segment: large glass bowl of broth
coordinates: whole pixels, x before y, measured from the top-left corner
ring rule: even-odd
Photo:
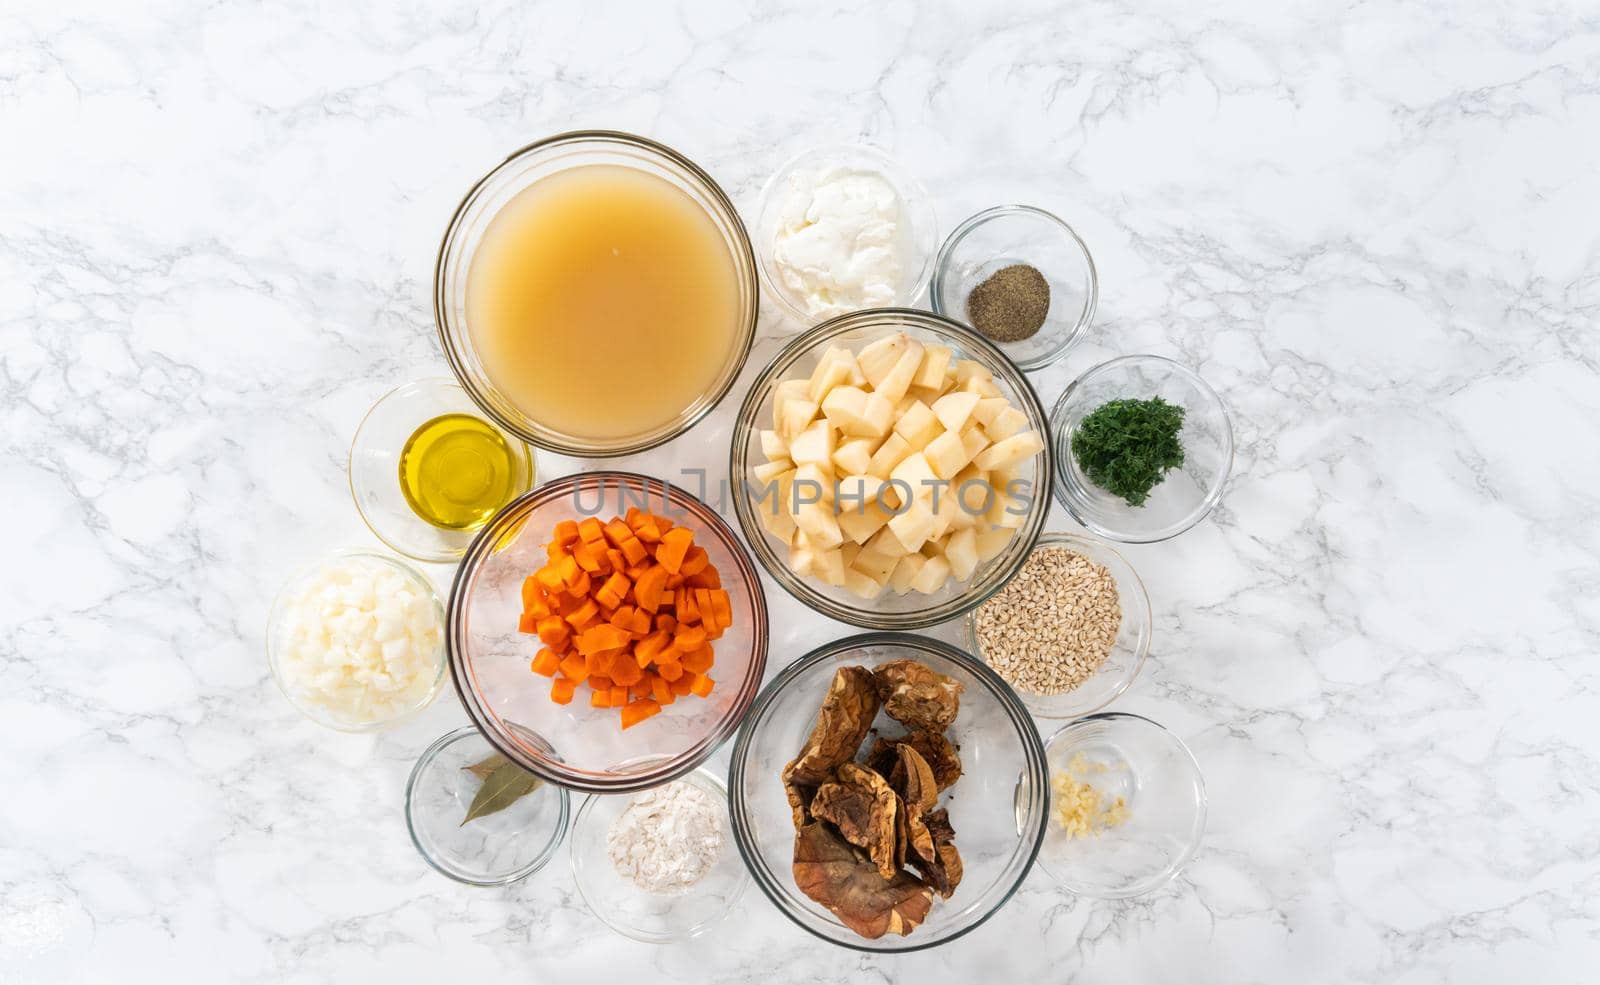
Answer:
[[[496,423],[530,444],[559,453],[587,457],[626,455],[653,447],[684,432],[717,405],[740,373],[753,339],[758,313],[757,270],[747,233],[732,203],[708,174],[688,159],[655,141],[616,131],[579,131],[552,136],[519,150],[475,184],[458,207],[441,244],[435,275],[435,315],[445,355],[466,392]]]

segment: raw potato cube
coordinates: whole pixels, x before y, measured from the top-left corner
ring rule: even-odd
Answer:
[[[920,343],[911,340],[906,350],[887,374],[880,380],[873,382],[874,391],[882,395],[892,404],[898,402],[907,392],[922,360],[924,350]]]
[[[797,531],[791,512],[792,488],[795,472],[791,469],[774,477],[775,494],[762,497],[751,506],[759,513],[762,524],[772,535],[785,542],[790,542]]]
[[[838,471],[847,474],[867,474],[875,444],[871,438],[854,438],[840,443],[834,453],[832,461]]]
[[[796,468],[793,482],[800,487],[796,492],[801,499],[809,499],[820,496],[820,501],[832,506],[835,495],[835,479],[830,467],[807,463]]]
[[[963,513],[970,515],[974,520],[986,514],[996,493],[990,484],[989,474],[973,465],[969,465],[952,480],[953,492]]]
[[[1015,531],[1008,528],[996,528],[991,530],[979,533],[976,537],[976,547],[980,561],[988,561],[1000,555],[1015,535]]]
[[[889,555],[863,547],[852,563],[852,568],[881,584],[886,583],[904,555]]]
[[[964,384],[972,379],[992,380],[992,373],[980,363],[972,360],[957,360],[954,366],[956,381],[958,385]]]
[[[773,430],[760,430],[759,435],[762,451],[766,458],[770,460],[784,459],[788,457],[788,444],[786,439]]]
[[[885,527],[872,537],[863,547],[863,554],[874,553],[897,558],[902,557],[909,553],[892,531]]]
[[[996,495],[994,503],[986,516],[988,521],[992,526],[1013,530],[1021,527],[1026,519],[1028,513],[1020,499],[1001,493]]]
[[[960,390],[978,394],[984,397],[1003,397],[1003,393],[991,379],[974,376],[967,379],[960,384]]]
[[[922,361],[912,381],[913,386],[942,392],[945,385],[945,373],[951,363],[953,354],[948,347],[937,345],[925,346]]]
[[[1025,413],[1008,405],[1003,410],[999,411],[989,423],[985,425],[984,430],[992,441],[998,442],[1016,434],[1028,425],[1028,419]]]
[[[934,510],[935,524],[929,536],[929,540],[937,540],[946,536],[952,528],[961,525],[964,520],[970,525],[971,518],[962,516],[956,497],[948,489],[940,490]]]
[[[793,469],[794,465],[785,459],[781,459],[756,466],[751,470],[752,475],[760,485],[764,486]]]
[[[907,390],[906,395],[902,400],[902,406],[907,409],[915,402],[920,402],[930,407],[946,392],[942,389],[928,388],[917,386],[912,386]]]
[[[812,573],[816,558],[816,551],[803,533],[796,533],[791,540],[788,555],[788,563],[791,570],[800,575],[808,575]]]
[[[941,427],[936,417],[928,406],[918,401],[905,410],[893,426],[895,433],[901,436],[915,450],[922,449],[939,434]]]
[[[866,473],[888,479],[894,468],[915,450],[907,442],[900,434],[890,434],[871,456]]]
[[[786,399],[776,405],[776,414],[775,427],[779,434],[786,438],[791,439],[805,430],[816,416],[818,409],[818,403],[802,398]]]
[[[861,549],[860,545],[848,542],[846,542],[840,545],[839,551],[845,568],[849,568],[859,554]]]
[[[900,359],[913,343],[909,336],[901,332],[865,346],[856,357],[856,361],[867,381],[876,389],[881,381],[889,376]]]
[[[966,424],[981,399],[977,394],[957,391],[940,397],[931,407],[934,414],[948,432],[960,432]]]
[[[974,462],[978,467],[987,470],[1001,469],[1031,457],[1044,449],[1043,443],[1037,432],[1029,431],[1009,437],[989,447],[977,455]]]
[[[837,514],[836,519],[842,533],[853,543],[864,544],[882,529],[893,515],[875,502],[869,502],[865,507],[859,509],[853,504],[845,504]]]
[[[925,499],[931,497],[934,483],[939,479],[921,451],[910,455],[894,468],[890,476],[891,480],[905,483],[913,500]],[[897,489],[897,494],[906,495],[905,489]]]
[[[832,458],[835,448],[834,431],[827,421],[816,421],[791,439],[789,448],[790,456],[798,466],[811,464],[828,469],[832,469]]]
[[[971,578],[979,562],[976,533],[970,526],[952,533],[944,547],[944,556],[950,567],[951,572],[957,580],[965,581]]]
[[[937,520],[931,504],[927,499],[918,498],[913,500],[907,510],[890,518],[886,527],[909,553],[916,551],[933,535]]]
[[[833,387],[855,383],[863,378],[855,359],[848,350],[838,346],[830,346],[824,353],[807,384],[806,396],[812,401],[821,402]]]
[[[846,570],[841,550],[835,549],[817,550],[812,569],[812,574],[829,585],[837,587],[845,584]]]
[[[933,594],[942,588],[951,575],[951,566],[944,557],[928,558],[912,579],[910,587],[924,594]]]
[[[981,397],[971,415],[980,425],[987,427],[1000,412],[1012,406],[1004,397]]]
[[[806,537],[807,541],[820,550],[836,548],[842,543],[843,537],[832,506],[826,503],[816,502],[802,505],[796,509],[794,517],[795,523]]]
[[[901,559],[890,578],[890,586],[898,594],[904,594],[911,589],[912,584],[921,570],[929,562],[927,558],[919,554],[910,554]]]
[[[940,479],[951,480],[967,465],[971,458],[964,446],[961,436],[951,431],[945,431],[927,445],[922,453],[935,475]]]
[[[961,440],[969,460],[973,459],[989,445],[989,439],[979,427],[972,427],[961,433]]]
[[[774,389],[774,405],[780,404],[787,399],[807,399],[808,383],[803,379],[792,379],[779,382]]]
[[[822,402],[821,410],[831,424],[847,435],[877,438],[888,433],[893,422],[893,406],[882,394],[868,392],[852,386],[839,386],[830,391]]]
[[[857,511],[865,504],[882,504],[891,507],[898,507],[898,493],[892,488],[881,492],[883,499],[879,500],[880,492],[887,481],[871,475],[847,475],[837,480],[836,506],[840,512]]]
[[[885,587],[884,582],[875,580],[850,567],[844,571],[844,586],[854,594],[864,599],[874,599],[881,595]]]

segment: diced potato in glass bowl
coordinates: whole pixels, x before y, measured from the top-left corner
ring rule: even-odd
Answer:
[[[993,344],[965,327],[930,313],[905,309],[877,309],[848,314],[822,324],[792,341],[758,377],[741,408],[732,445],[730,474],[736,513],[758,559],[785,589],[832,619],[887,630],[921,628],[958,616],[996,592],[1024,562],[1046,521],[1052,450],[1044,410],[1026,378]]]

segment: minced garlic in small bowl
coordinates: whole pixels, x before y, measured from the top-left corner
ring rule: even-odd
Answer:
[[[267,628],[268,663],[279,688],[298,710],[321,725],[343,731],[367,731],[387,726],[429,705],[445,681],[444,608],[431,582],[421,572],[387,555],[358,550],[341,551],[293,576],[274,601]]]

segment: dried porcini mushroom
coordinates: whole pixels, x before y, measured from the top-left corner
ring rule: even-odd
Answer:
[[[919,818],[934,807],[939,793],[931,768],[914,747],[906,743],[896,745],[899,758],[890,775],[890,786],[902,797],[910,812]]]
[[[873,672],[879,697],[887,714],[908,727],[941,732],[955,720],[959,711],[959,696],[964,686],[954,679],[939,673],[916,661],[896,660],[878,666]]]
[[[948,819],[948,810],[941,809],[927,813],[917,822],[931,838],[931,852],[908,852],[908,861],[928,885],[943,898],[949,899],[962,878],[964,869],[960,854],[953,843],[954,833]]]
[[[797,830],[811,820],[808,806],[815,792],[815,788],[811,785],[798,783],[794,778],[794,770],[798,760],[788,763],[782,772],[781,777],[791,809],[794,823]]]
[[[894,859],[896,835],[897,798],[886,780],[875,772],[852,762],[839,765],[835,772],[836,779],[820,785],[810,805],[810,812],[816,819],[832,822],[846,841],[866,850],[884,879],[892,878],[897,868]]]
[[[932,905],[933,890],[908,873],[897,870],[890,879],[883,878],[877,866],[852,847],[825,823],[815,821],[802,827],[796,834],[793,869],[796,885],[811,898],[831,911],[851,930],[866,939],[876,939],[887,933],[906,935],[916,928],[926,917]]]
[[[819,710],[816,724],[801,754],[790,766],[790,782],[806,785],[817,785],[828,779],[838,765],[852,759],[871,726],[880,704],[872,673],[860,666],[846,666],[837,669]]]
[[[960,776],[962,769],[959,754],[953,743],[941,733],[924,729],[916,729],[904,735],[876,738],[865,759],[866,765],[895,782],[892,774],[898,762],[897,745],[908,744],[914,748],[931,769],[940,792],[953,785]]]
[[[947,808],[940,808],[929,812],[924,816],[923,820],[933,837],[936,844],[949,844],[954,842],[955,833],[949,821]]]

